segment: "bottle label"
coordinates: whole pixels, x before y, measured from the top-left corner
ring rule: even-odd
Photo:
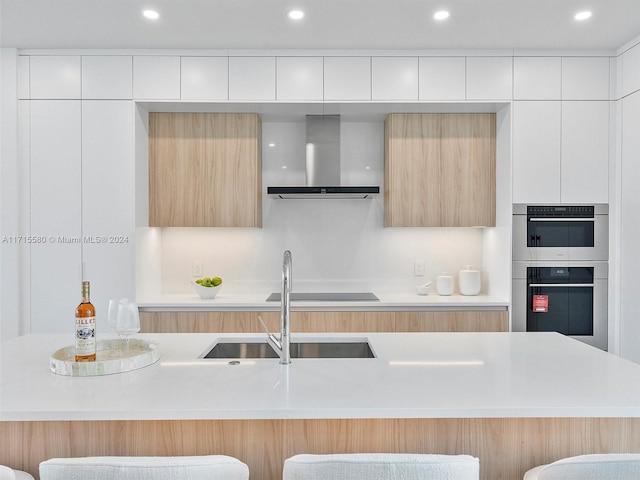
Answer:
[[[91,355],[96,353],[95,324],[95,316],[89,317],[76,317],[76,355],[84,356],[85,355]]]

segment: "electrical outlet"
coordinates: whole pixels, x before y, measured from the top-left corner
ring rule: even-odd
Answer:
[[[425,274],[425,265],[424,260],[414,260],[414,276],[424,276]]]
[[[192,264],[192,275],[195,277],[201,277],[203,273],[203,266],[202,262],[198,261],[194,261]]]

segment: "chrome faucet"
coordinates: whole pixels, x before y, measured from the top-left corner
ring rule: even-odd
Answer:
[[[269,344],[280,357],[280,364],[286,365],[291,363],[290,352],[290,304],[292,261],[291,251],[285,250],[283,257],[282,275],[281,286],[281,305],[280,338],[269,332],[265,324],[260,316],[258,318],[264,329],[267,334],[267,340]]]

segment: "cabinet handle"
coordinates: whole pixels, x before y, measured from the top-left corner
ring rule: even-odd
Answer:
[[[528,221],[535,222],[595,222],[595,218],[529,218]]]
[[[529,288],[540,287],[593,287],[596,285],[592,283],[568,283],[560,284],[562,283],[557,283],[545,284],[539,283],[537,284],[528,284]]]

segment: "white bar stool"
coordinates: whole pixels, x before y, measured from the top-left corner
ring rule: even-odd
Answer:
[[[0,480],[34,480],[34,477],[28,473],[20,470],[15,470],[3,465],[0,465]]]
[[[361,454],[336,454],[320,455],[304,454],[296,455],[285,460],[283,474],[283,480],[446,480],[479,480],[479,459],[468,455],[405,454],[377,453],[363,453]]]
[[[525,473],[523,480],[640,480],[640,454],[589,454],[565,458],[549,464],[535,467]]]
[[[249,480],[249,470],[247,465],[235,458],[223,455],[205,456],[146,457],[108,456],[100,457],[56,458],[41,462],[39,468],[40,480],[106,480],[110,479],[133,480]]]

